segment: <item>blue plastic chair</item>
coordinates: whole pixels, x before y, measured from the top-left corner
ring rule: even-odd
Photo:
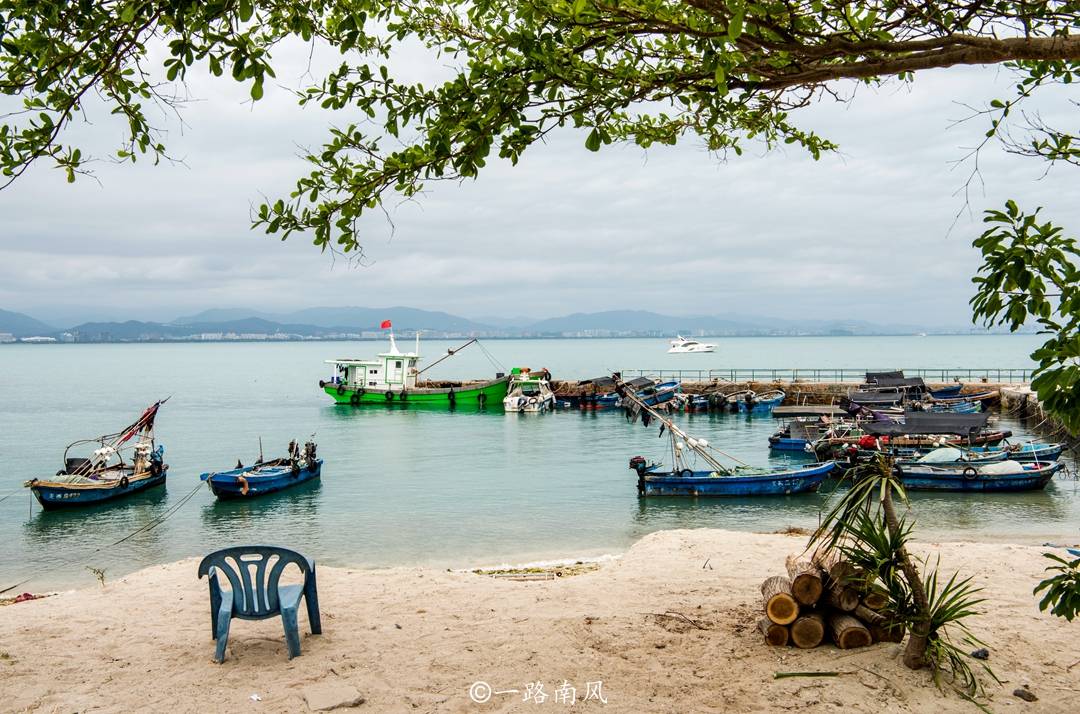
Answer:
[[[209,554],[201,561],[198,571],[199,578],[209,576],[212,634],[217,643],[215,661],[223,662],[232,618],[259,620],[281,615],[290,660],[301,653],[297,614],[301,598],[305,598],[311,634],[321,634],[321,622],[318,603],[315,564],[313,560],[294,551],[276,546],[253,545],[227,548]],[[282,571],[290,564],[295,564],[304,575],[303,585],[280,585]],[[224,574],[231,584],[231,591],[222,589],[219,583],[219,573]],[[276,561],[268,570],[268,565],[276,556]]]

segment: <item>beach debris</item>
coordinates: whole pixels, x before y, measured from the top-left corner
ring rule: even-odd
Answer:
[[[364,703],[365,699],[357,689],[348,683],[340,681],[321,681],[308,686],[303,689],[303,696],[309,709],[316,711],[325,711],[340,708],[345,708],[358,706]]]
[[[810,671],[806,672],[774,672],[774,679],[778,679],[802,677],[836,677],[845,674],[849,674],[849,672],[831,671]]]
[[[25,592],[13,598],[0,598],[0,606],[17,604],[18,603],[49,597],[52,594],[34,594],[27,592]]]
[[[981,660],[985,660],[989,659],[990,654],[988,648],[981,648],[973,651],[970,653],[970,657]]]
[[[1038,701],[1038,697],[1030,690],[1029,685],[1026,684],[1021,687],[1014,690],[1013,693],[1014,696],[1028,702],[1033,702]]]
[[[258,702],[262,701],[262,699],[260,695],[256,693],[254,693],[250,695],[249,699],[254,702]]]

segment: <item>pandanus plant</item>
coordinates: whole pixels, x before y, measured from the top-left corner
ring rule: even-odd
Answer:
[[[809,542],[808,549],[833,550],[851,564],[862,590],[876,589],[888,595],[887,614],[892,621],[905,627],[910,633],[902,660],[911,669],[932,668],[936,682],[944,672],[965,696],[973,696],[981,687],[969,665],[966,652],[950,638],[948,627],[958,632],[963,646],[982,645],[962,622],[983,600],[975,596],[981,590],[973,586],[970,578],[961,579],[955,574],[942,584],[936,568],[929,570],[924,580],[919,561],[910,554],[907,545],[914,526],[907,518],[908,504],[907,495],[894,467],[893,459],[884,454],[876,454],[872,459],[849,470],[843,479],[851,484],[848,491],[835,491],[827,512]],[[996,678],[986,665],[981,664],[990,676]],[[897,503],[904,507],[904,514],[898,512]]]

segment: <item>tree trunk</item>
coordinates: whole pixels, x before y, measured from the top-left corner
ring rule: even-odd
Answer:
[[[825,622],[822,614],[815,612],[802,615],[790,626],[790,635],[792,643],[799,648],[813,648],[818,646],[824,638],[825,632]]]
[[[859,596],[858,591],[851,587],[833,586],[826,591],[825,598],[825,602],[834,609],[844,612],[853,612],[859,605]]]
[[[834,641],[839,648],[847,649],[866,646],[872,643],[872,637],[870,632],[860,621],[849,615],[835,614],[829,617],[829,626]]]
[[[764,581],[760,588],[765,601],[764,607],[766,614],[770,620],[779,625],[788,625],[797,619],[799,612],[799,606],[791,591],[791,584],[788,578],[783,576],[773,576]]]
[[[912,669],[920,669],[926,666],[926,652],[929,634],[929,604],[925,589],[919,573],[908,553],[905,546],[901,546],[898,551],[903,571],[912,595],[918,613],[912,625],[912,630],[903,658],[904,664]],[[900,529],[899,522],[892,500],[891,488],[887,486],[882,503],[886,523],[892,537],[896,539]]]
[[[886,620],[883,624],[868,624],[867,626],[872,636],[874,642],[889,642],[898,643],[903,641],[906,631],[902,623],[890,620]]]
[[[881,625],[887,622],[886,616],[868,608],[863,605],[858,605],[852,614],[867,625]]]
[[[822,572],[811,560],[799,559],[795,556],[789,555],[786,560],[785,564],[791,583],[793,596],[801,605],[813,605],[820,599],[823,589]]]
[[[788,644],[789,638],[789,632],[788,627],[774,623],[768,617],[764,617],[759,622],[759,628],[764,635],[767,643],[772,646],[784,646]]]

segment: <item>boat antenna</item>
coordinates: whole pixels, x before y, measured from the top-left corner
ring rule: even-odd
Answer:
[[[417,373],[417,376],[430,369],[436,365],[454,355],[458,352],[472,344],[478,342],[478,338],[474,338],[456,348],[447,348],[447,354],[443,356]]]

